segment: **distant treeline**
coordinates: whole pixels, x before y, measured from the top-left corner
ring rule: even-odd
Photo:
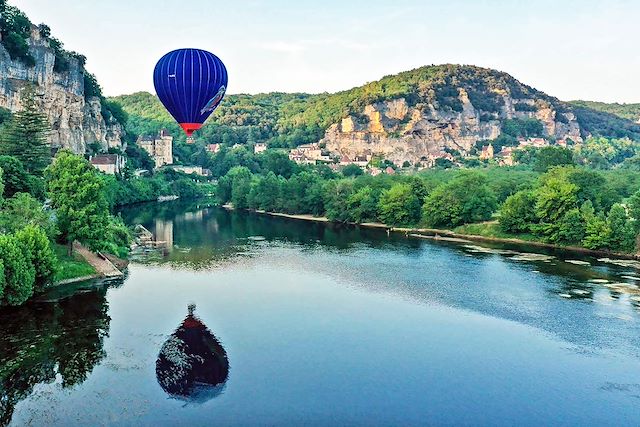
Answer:
[[[491,167],[476,170],[462,169],[429,170],[410,175],[395,174],[372,177],[350,168],[341,173],[336,173],[326,166],[299,166],[289,161],[283,153],[269,152],[256,156],[240,148],[220,155],[217,173],[221,174],[216,194],[221,203],[231,203],[237,208],[246,208],[293,214],[309,214],[328,217],[331,221],[360,223],[367,222],[381,222],[391,226],[421,226],[449,228],[488,221],[486,225],[491,233],[567,245],[581,245],[588,248],[630,252],[635,250],[635,243],[640,227],[640,175],[636,169],[622,168],[606,171],[597,171],[573,163],[571,159],[563,164],[549,163],[541,172],[525,167]]]

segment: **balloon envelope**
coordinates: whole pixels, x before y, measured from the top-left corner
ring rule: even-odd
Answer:
[[[198,49],[178,49],[164,55],[157,63],[154,70],[154,84],[158,97],[169,112],[180,125],[189,137],[195,130],[199,129],[220,103],[225,95],[228,79],[226,68],[220,59],[212,53]]]

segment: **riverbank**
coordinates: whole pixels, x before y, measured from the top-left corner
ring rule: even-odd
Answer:
[[[54,278],[53,286],[58,286],[100,278],[105,278],[120,277],[124,276],[121,269],[126,267],[127,261],[112,256],[95,253],[80,244],[74,243],[73,252],[71,256],[67,253],[67,246],[63,245],[57,245],[54,247],[58,263],[58,270]]]
[[[381,223],[350,223],[348,224],[366,228],[371,228],[384,230],[388,233],[402,233],[408,238],[419,238],[464,243],[472,241],[490,243],[507,244],[519,246],[525,246],[556,250],[597,257],[613,257],[622,259],[635,260],[640,259],[639,254],[632,254],[617,252],[598,250],[593,250],[581,247],[573,246],[564,246],[532,240],[529,240],[517,238],[489,236],[484,235],[463,233],[447,229],[422,228],[406,227],[394,227]],[[289,214],[273,212],[269,212],[262,210],[250,210],[248,211],[270,216],[306,221],[319,222],[327,223],[331,221],[327,218],[301,214]],[[230,210],[235,209],[230,205],[226,204],[221,207]]]

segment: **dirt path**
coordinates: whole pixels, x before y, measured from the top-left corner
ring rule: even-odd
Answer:
[[[86,260],[90,264],[91,264],[102,277],[120,277],[124,275],[119,269],[115,267],[113,263],[107,259],[91,251],[77,242],[75,242],[73,246],[74,250]]]

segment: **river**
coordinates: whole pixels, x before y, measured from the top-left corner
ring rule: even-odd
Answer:
[[[373,230],[277,218],[177,202],[133,206],[121,212],[128,223],[145,225],[167,248],[136,253],[124,281],[84,283],[54,291],[21,308],[0,310],[0,425],[388,425],[640,425],[640,289],[640,272],[634,263],[599,260],[556,252],[529,254],[521,248],[419,240]]]

